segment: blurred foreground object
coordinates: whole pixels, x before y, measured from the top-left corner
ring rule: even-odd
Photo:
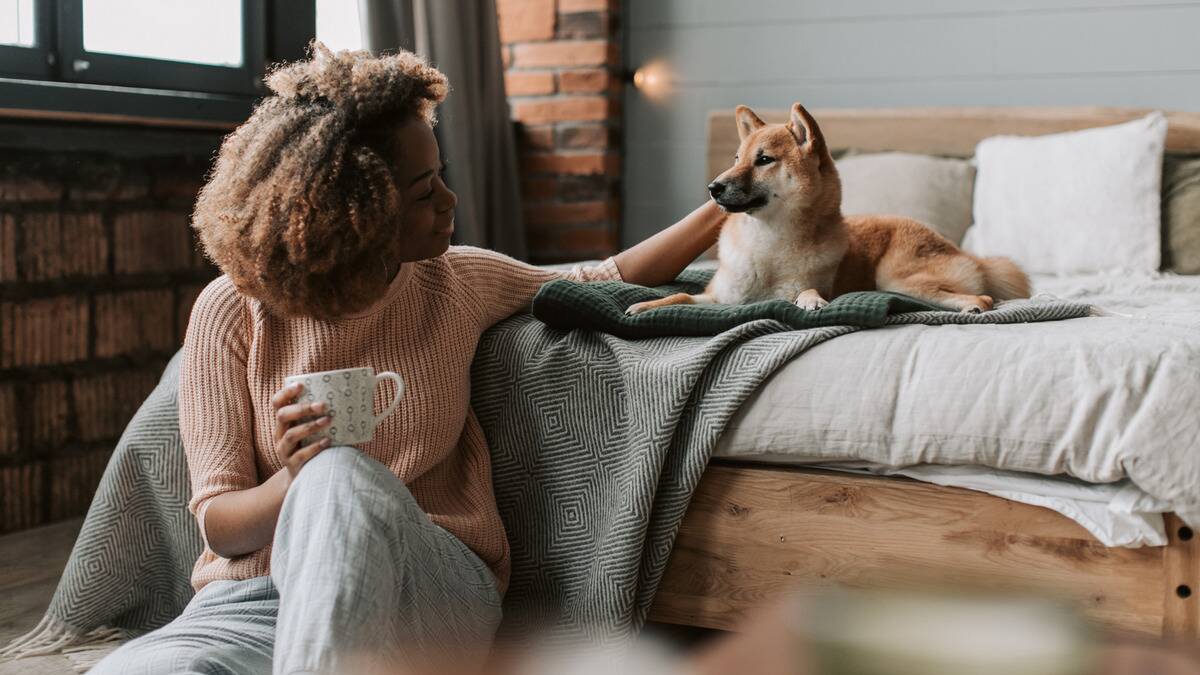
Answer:
[[[1063,675],[1200,675],[1200,644],[1169,645],[1158,641],[1107,639],[1065,603],[1046,598],[939,588],[931,591],[806,590],[751,612],[735,633],[718,634],[687,655],[663,641],[644,636],[624,646],[581,645],[576,648],[496,645],[490,664],[483,672],[495,675]],[[464,675],[475,672],[457,663],[441,661],[402,670],[350,669],[336,675]]]
[[[1155,641],[1107,640],[1067,605],[1043,598],[974,593],[837,590],[805,591],[753,613],[737,632],[719,637],[693,655],[688,672],[698,675],[870,675],[1011,674],[1032,675],[1200,675],[1200,645],[1171,645]]]
[[[798,634],[809,644],[817,672],[827,675],[924,675],[930,673],[970,673],[982,675],[1021,673],[1025,675],[1080,675],[1091,671],[1095,649],[1088,626],[1065,606],[1052,601],[1025,597],[999,598],[969,594],[839,591],[822,593],[797,603],[798,611],[794,619]]]

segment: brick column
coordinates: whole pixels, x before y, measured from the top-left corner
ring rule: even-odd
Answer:
[[[544,263],[603,257],[616,252],[619,239],[619,209],[621,54],[617,21],[618,0],[496,0],[506,68],[505,84],[518,131],[522,189],[531,261]]]

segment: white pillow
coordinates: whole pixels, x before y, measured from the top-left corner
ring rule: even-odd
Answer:
[[[842,212],[847,215],[864,214],[900,215],[920,221],[957,245],[961,244],[964,233],[971,224],[972,212],[972,192],[975,170],[968,160],[896,152],[847,155],[836,162],[842,185]]]
[[[974,195],[974,224],[963,243],[966,249],[980,256],[1007,255],[1029,273],[1058,274],[1113,271],[1155,272],[1160,266],[1160,199],[1161,173],[1167,123],[1162,113],[1154,112],[1146,117],[1119,125],[1037,137],[996,136],[982,140],[976,148],[977,174]]]

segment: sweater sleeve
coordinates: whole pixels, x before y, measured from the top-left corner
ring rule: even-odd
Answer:
[[[221,493],[252,488],[259,483],[254,455],[252,428],[252,407],[246,374],[248,347],[245,301],[227,277],[220,277],[206,287],[194,304],[184,342],[178,397],[180,428],[192,486],[192,497],[187,508],[196,516],[205,539],[203,515],[210,500]]]
[[[452,249],[454,270],[466,287],[466,293],[478,310],[484,329],[528,307],[543,283],[558,279],[565,279],[583,282],[608,281],[620,281],[622,278],[613,258],[609,258],[594,266],[576,266],[569,270],[554,270],[531,265],[494,251],[465,246]]]

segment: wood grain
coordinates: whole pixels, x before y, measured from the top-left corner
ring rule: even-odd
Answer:
[[[1164,632],[1169,635],[1196,640],[1200,640],[1200,599],[1197,595],[1200,589],[1200,542],[1193,531],[1176,516],[1169,513],[1165,521],[1170,544],[1164,552],[1164,582],[1162,591],[1164,600]]]
[[[52,597],[82,524],[81,517],[0,537],[0,606],[0,645],[6,645],[11,639],[23,634],[36,626],[41,619]],[[0,675],[72,675],[76,672],[67,658],[59,654],[0,663]]]
[[[82,524],[81,517],[7,535],[0,537],[0,596],[6,599],[0,603],[0,644],[6,643],[9,639],[30,629],[40,620],[53,594]]]
[[[1024,592],[1061,598],[1103,627],[1125,633],[1155,636],[1187,630],[1195,619],[1194,602],[1164,625],[1163,548],[1106,548],[1076,523],[1056,512],[962,489],[941,487],[898,478],[862,477],[799,469],[714,463],[704,476],[690,506],[651,613],[652,621],[734,630],[746,611],[786,592],[837,584],[853,587],[959,589],[992,593]],[[1178,578],[1196,580],[1195,558],[1183,557]]]
[[[1144,116],[1150,109],[1095,107],[1041,108],[1035,107],[986,107],[870,109],[816,109],[812,111],[831,148],[835,150],[851,148],[868,151],[897,151],[950,156],[971,156],[979,141],[992,135],[1041,135],[1116,124]],[[709,112],[707,168],[710,180],[730,166],[739,144],[732,109]],[[1168,119],[1167,151],[1179,153],[1200,152],[1200,112],[1165,112]],[[755,110],[768,123],[787,122],[787,110]]]

